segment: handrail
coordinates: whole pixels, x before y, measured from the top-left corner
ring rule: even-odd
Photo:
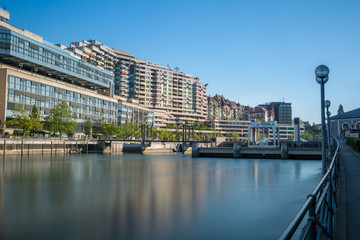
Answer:
[[[311,194],[308,195],[307,199],[290,223],[279,238],[280,239],[291,239],[303,220],[306,214],[309,213],[308,221],[303,230],[304,235],[308,235],[309,239],[322,239],[325,235],[327,237],[332,235],[332,227],[334,211],[336,206],[334,197],[336,193],[333,192],[333,187],[335,184],[335,191],[336,191],[338,168],[339,163],[338,159],[339,151],[339,143],[337,139],[333,138],[336,142],[337,146],[331,161],[330,165],[325,174],[320,181]],[[321,195],[326,191],[327,196],[323,197]],[[317,200],[322,200],[321,202],[317,202]],[[304,239],[308,239],[307,237],[303,237]]]

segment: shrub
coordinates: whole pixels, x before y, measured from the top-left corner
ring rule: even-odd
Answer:
[[[356,151],[359,152],[360,150],[360,139],[358,138],[347,138],[346,141],[346,145],[350,147]]]

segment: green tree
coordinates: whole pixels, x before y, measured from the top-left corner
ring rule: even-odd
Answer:
[[[313,139],[313,135],[307,131],[305,131],[301,136],[301,138],[308,140],[309,140]]]
[[[216,136],[219,137],[224,137],[224,134],[223,136],[222,132],[219,131],[219,133],[218,131]]]
[[[116,134],[120,137],[126,138],[131,137],[141,137],[141,129],[140,124],[138,124],[131,122],[130,122],[123,124],[120,128],[120,130],[118,134]]]
[[[88,119],[85,126],[84,127],[84,134],[89,136],[90,135],[91,135],[93,131],[92,130],[92,125],[90,120]]]
[[[110,123],[104,122],[102,123],[101,124],[103,129],[103,133],[105,137],[106,138],[110,137],[110,138],[114,136],[115,135],[119,135],[120,133],[120,127],[115,123]]]
[[[233,139],[233,141],[239,141],[239,134],[235,131],[232,132],[232,133],[227,136]]]
[[[43,129],[43,123],[41,123],[41,116],[38,110],[38,109],[34,103],[32,110],[30,114],[30,119],[32,127],[31,131],[33,132],[37,132]]]
[[[60,136],[60,140],[63,132],[69,133],[70,132],[74,132],[77,125],[76,121],[77,117],[71,110],[65,101],[62,101],[60,102],[54,106],[54,108],[50,110],[50,114],[46,117],[45,118],[45,128],[54,133],[59,132]]]
[[[28,111],[27,110],[27,106],[20,106],[14,110],[14,114],[11,116],[14,118],[5,122],[6,126],[15,128],[19,128],[23,130],[22,138],[24,138],[26,132],[31,130],[32,128],[32,122]]]
[[[337,112],[338,115],[341,114],[345,113],[344,112],[344,110],[342,104],[340,104],[338,109]]]
[[[304,121],[305,132],[301,135],[301,139],[302,138],[309,140],[313,139],[315,136],[315,139],[321,139],[321,129],[313,123],[312,126],[307,120],[305,123]]]

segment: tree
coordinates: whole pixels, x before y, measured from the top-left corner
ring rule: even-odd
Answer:
[[[233,141],[239,141],[239,134],[235,131],[232,132],[232,133],[227,136],[233,139]]]
[[[321,139],[321,129],[313,123],[313,125],[311,125],[307,120],[305,123],[304,121],[305,132],[301,135],[301,139],[302,138],[309,140],[314,138],[315,136],[315,139]]]
[[[342,104],[340,104],[338,109],[337,112],[338,115],[341,114],[345,113],[344,112],[344,110]]]
[[[43,123],[41,123],[41,117],[39,112],[38,109],[34,103],[32,110],[30,114],[31,128],[32,126],[31,131],[36,132],[43,129]]]
[[[6,125],[14,128],[18,128],[23,129],[23,133],[22,138],[24,138],[26,132],[31,130],[32,128],[32,122],[28,111],[27,110],[27,106],[21,106],[17,108],[14,111],[13,119],[9,120],[5,122]]]
[[[131,122],[130,122],[123,124],[120,128],[120,130],[118,134],[117,134],[118,136],[126,138],[131,137],[140,137],[141,135],[141,131],[140,124],[138,124]]]
[[[307,131],[305,131],[301,136],[301,138],[308,140],[309,140],[313,139],[313,135]]]
[[[86,125],[84,127],[84,134],[87,135],[91,135],[93,131],[92,130],[92,125],[90,120],[87,120]]]
[[[105,122],[101,123],[103,129],[103,133],[106,139],[106,137],[111,137],[115,135],[119,135],[120,133],[120,128],[117,124],[113,123],[110,123]]]
[[[60,140],[63,132],[69,133],[70,132],[74,132],[77,125],[76,121],[77,117],[71,110],[65,101],[62,101],[60,102],[54,106],[54,108],[50,110],[50,114],[46,117],[45,118],[45,125],[48,130],[55,133],[55,132],[59,132],[60,134]]]

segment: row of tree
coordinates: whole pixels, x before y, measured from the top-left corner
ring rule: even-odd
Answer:
[[[28,111],[28,106],[21,106],[17,108],[13,111],[13,115],[11,120],[7,120],[5,123],[7,127],[17,128],[22,129],[22,136],[24,137],[27,132],[35,133],[43,130],[47,130],[52,133],[59,133],[61,139],[62,133],[74,132],[77,125],[76,121],[77,117],[70,109],[66,102],[62,101],[57,104],[50,110],[49,115],[45,117],[43,123],[41,120],[41,115],[36,105],[33,105],[31,111]]]
[[[28,106],[22,106],[14,110],[13,118],[5,122],[7,127],[10,127],[22,129],[22,135],[25,136],[26,132],[30,132],[33,134],[42,130],[47,130],[52,133],[59,133],[61,139],[62,133],[74,132],[77,125],[77,116],[70,109],[66,102],[61,101],[50,110],[49,115],[45,117],[43,123],[41,120],[41,115],[36,105],[33,105],[31,111],[28,111]],[[106,138],[111,137],[127,138],[128,137],[141,137],[141,125],[132,122],[124,124],[121,127],[115,123],[110,123],[102,122],[103,134]],[[154,138],[158,138],[172,140],[180,140],[182,135],[176,134],[170,130],[178,127],[175,125],[169,125],[166,129],[158,130],[156,129],[153,135]],[[301,137],[305,139],[321,139],[321,131],[315,124],[311,125],[309,122],[305,122],[305,131]],[[212,127],[205,123],[194,122],[189,124],[193,125],[195,130],[210,130]],[[194,138],[200,140],[205,138],[209,138],[213,135],[210,133],[195,133]],[[92,125],[90,120],[88,120],[84,129],[86,135],[92,135]],[[235,140],[239,140],[239,134],[234,132],[227,136]],[[343,106],[340,104],[337,114],[341,114],[344,113]],[[220,132],[216,136],[223,136]]]
[[[125,139],[130,137],[134,137],[141,138],[141,124],[131,123],[125,123],[124,125],[120,126],[114,123],[110,123],[102,122],[103,136],[106,138],[118,138]],[[154,128],[146,132],[147,137],[156,139],[161,140],[168,140],[173,141],[182,140],[183,135],[182,134],[182,130],[176,131],[175,126],[171,125],[165,129],[158,129]],[[194,132],[194,136],[195,140],[202,140],[209,139],[215,135],[219,137],[225,137],[221,132],[211,133]],[[231,138],[235,141],[239,141],[240,137],[235,131],[230,134],[226,135],[226,137]]]

